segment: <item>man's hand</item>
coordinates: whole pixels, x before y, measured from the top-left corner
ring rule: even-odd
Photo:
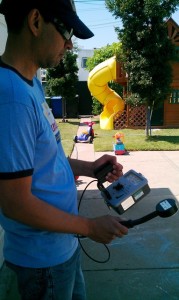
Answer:
[[[104,155],[95,161],[93,163],[93,170],[97,169],[98,168],[102,165],[108,162],[110,162],[113,166],[113,171],[108,173],[106,176],[106,181],[111,182],[112,182],[116,180],[123,175],[123,167],[119,162],[118,164],[117,160],[115,156],[104,154],[106,155]],[[96,175],[92,176],[95,177],[95,176]]]
[[[118,217],[108,215],[106,216],[99,217],[92,219],[89,220],[90,226],[89,232],[88,235],[89,238],[97,242],[107,244],[118,237],[121,238],[128,233],[128,229],[120,223],[121,219]]]

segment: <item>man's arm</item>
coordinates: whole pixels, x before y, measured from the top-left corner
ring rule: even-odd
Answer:
[[[95,178],[94,170],[100,166],[108,162],[110,162],[113,166],[113,170],[112,172],[107,174],[106,179],[107,181],[112,182],[118,179],[122,174],[123,166],[117,162],[117,160],[115,156],[105,154],[101,157],[93,162],[84,161],[75,159],[68,158],[72,169],[75,176],[85,176]]]
[[[31,192],[31,183],[32,179],[30,176],[17,179],[9,180],[0,180],[0,199],[1,207],[3,214],[9,218],[19,221],[25,224],[38,229],[47,230],[55,232],[73,232],[73,227],[75,231],[80,231],[80,218],[78,223],[76,221],[76,217],[58,209],[33,195]],[[83,223],[83,231],[87,233],[88,224],[88,220],[81,218],[81,223]],[[74,222],[78,224],[74,227]]]
[[[54,207],[34,196],[31,192],[31,183],[32,179],[30,176],[22,178],[10,180],[0,180],[0,203],[3,214],[12,219],[38,229],[55,232],[72,233],[87,236],[96,241],[104,243],[108,243],[117,236],[120,237],[127,233],[127,228],[119,223],[120,219],[119,217],[105,216],[91,219],[79,216],[76,216],[65,212]]]

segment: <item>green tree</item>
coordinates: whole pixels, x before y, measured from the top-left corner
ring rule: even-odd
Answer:
[[[116,56],[116,59],[120,61],[121,61],[122,53],[121,43],[114,43],[110,45],[108,45],[99,49],[96,49],[93,56],[88,58],[87,61],[86,66],[87,64],[87,70],[91,71],[93,68],[102,62],[114,56]],[[94,97],[91,99],[93,99],[92,112],[96,115],[101,113],[103,108],[102,104]],[[114,82],[110,82],[109,84],[110,88],[116,91],[116,93],[117,93],[122,96],[122,88],[118,83]]]
[[[48,69],[47,72],[47,81],[45,91],[47,96],[62,96],[62,98],[66,100],[66,110],[67,114],[69,117],[73,117],[77,114],[78,98],[76,97],[77,93],[77,87],[78,77],[77,73],[78,71],[78,67],[76,62],[77,56],[77,54],[72,51],[67,51],[65,55],[63,60],[61,61],[57,67]]]
[[[168,38],[166,21],[165,19],[171,15],[175,11],[178,4],[178,0],[132,0],[128,1],[122,0],[106,0],[106,4],[108,8],[117,18],[120,17],[123,23],[123,29],[116,28],[119,38],[122,43],[124,65],[129,77],[129,90],[132,93],[129,99],[138,103],[145,103],[149,109],[147,127],[148,130],[152,111],[155,104],[156,107],[158,103],[165,100],[170,92],[170,87],[172,80],[172,70],[170,62],[174,56],[174,47]]]

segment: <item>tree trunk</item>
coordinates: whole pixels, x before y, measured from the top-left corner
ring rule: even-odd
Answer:
[[[146,122],[146,136],[149,137],[147,136],[151,135],[151,117],[150,110],[151,110],[150,106],[147,106],[147,110],[146,115],[147,113]]]

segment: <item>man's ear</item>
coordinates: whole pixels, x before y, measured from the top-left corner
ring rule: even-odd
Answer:
[[[30,11],[28,15],[28,19],[27,20],[29,28],[34,35],[34,36],[38,36],[39,32],[40,28],[41,30],[42,17],[38,9],[34,9]]]

